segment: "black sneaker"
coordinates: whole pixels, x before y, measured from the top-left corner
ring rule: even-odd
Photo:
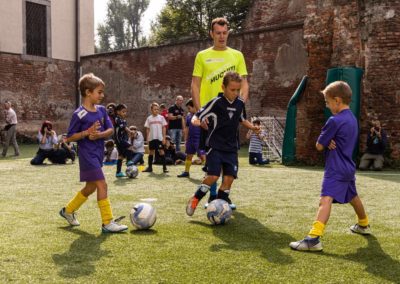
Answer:
[[[224,200],[228,202],[229,205],[232,210],[236,210],[236,206],[231,200],[229,197],[226,197]]]
[[[190,175],[189,172],[182,172],[181,174],[177,175],[178,178],[187,177],[191,176]]]
[[[153,172],[152,168],[147,167],[144,171],[143,169],[143,172]]]

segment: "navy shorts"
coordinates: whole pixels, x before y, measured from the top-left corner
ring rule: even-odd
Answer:
[[[214,176],[220,176],[222,170],[223,176],[232,176],[237,179],[238,165],[238,156],[237,152],[226,152],[213,149],[209,149],[211,150],[207,154],[206,160],[207,162],[207,174]]]
[[[163,150],[164,148],[163,144],[161,143],[163,142],[157,139],[154,139],[149,142],[149,150]]]

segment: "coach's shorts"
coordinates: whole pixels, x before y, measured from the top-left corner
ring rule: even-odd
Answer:
[[[328,178],[324,177],[322,184],[321,196],[329,196],[333,198],[334,199],[334,203],[349,203],[354,197],[358,195],[356,190],[355,181],[356,180],[350,181],[338,181],[332,178]]]
[[[232,177],[237,178],[238,166],[238,156],[237,152],[229,152],[219,151],[214,149],[210,149],[207,153],[206,162],[207,160],[207,174],[214,176],[220,176],[222,170],[223,175],[234,176]]]
[[[164,149],[164,145],[161,143],[163,142],[157,139],[154,139],[149,142],[149,150],[162,150]]]

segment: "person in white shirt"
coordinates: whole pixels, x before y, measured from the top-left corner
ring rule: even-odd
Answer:
[[[142,132],[138,131],[136,126],[130,126],[129,129],[133,132],[129,133],[129,141],[131,145],[130,150],[132,150],[134,154],[131,161],[136,165],[139,163],[142,164],[144,163],[143,157],[145,152],[144,143],[144,138]]]
[[[10,144],[12,144],[14,148],[14,154],[15,156],[19,156],[19,149],[16,138],[16,133],[17,117],[15,112],[11,107],[11,102],[7,100],[4,104],[5,111],[4,113],[5,117],[6,125],[4,128],[5,134],[5,139],[3,147],[2,157],[4,157],[7,155],[7,151]]]
[[[144,126],[146,127],[146,135],[149,147],[148,166],[143,172],[151,172],[153,171],[152,167],[155,150],[158,150],[163,164],[163,172],[166,173],[168,172],[166,165],[165,159],[164,146],[166,143],[166,129],[167,123],[164,117],[159,114],[159,104],[154,102],[151,105],[151,115],[147,118]]]

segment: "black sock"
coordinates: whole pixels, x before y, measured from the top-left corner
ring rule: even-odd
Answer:
[[[201,184],[200,186],[199,184],[197,191],[195,193],[195,197],[199,200],[200,200],[206,195],[210,188],[211,187],[205,184]]]
[[[166,162],[165,155],[164,155],[160,157],[162,162],[163,168],[165,171],[166,169]]]
[[[220,189],[219,188],[217,198],[220,199],[222,199],[228,201],[229,199],[230,190],[226,190]]]
[[[123,160],[119,159],[117,161],[117,173],[120,173],[121,171],[122,165],[122,161]]]
[[[148,168],[151,169],[152,169],[153,159],[153,155],[149,155],[148,158]]]

